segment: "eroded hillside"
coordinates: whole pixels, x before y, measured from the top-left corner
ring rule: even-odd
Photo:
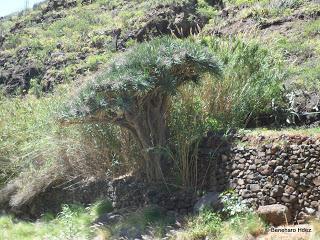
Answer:
[[[317,90],[319,86],[319,16],[319,2],[294,0],[288,1],[227,1],[223,3],[216,1],[192,1],[188,0],[174,1],[102,1],[51,0],[36,6],[30,11],[1,20],[0,63],[0,83],[7,93],[13,93],[26,92],[32,87],[39,85],[45,91],[52,90],[55,84],[72,81],[83,75],[96,71],[101,64],[106,63],[115,52],[124,50],[136,43],[148,40],[156,36],[172,34],[179,37],[183,37],[200,32],[204,35],[209,36],[214,35],[218,37],[229,35],[243,34],[269,46],[277,54],[283,55],[287,60],[290,77],[287,85],[289,89],[301,88],[311,90]]]

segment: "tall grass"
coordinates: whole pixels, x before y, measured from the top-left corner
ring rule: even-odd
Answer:
[[[187,221],[184,231],[178,232],[176,237],[171,238],[173,239],[182,240],[186,240],[209,239],[217,239],[217,236],[222,226],[222,220],[219,214],[209,211],[204,211],[199,214],[200,215],[190,217]]]
[[[285,75],[282,61],[280,57],[272,53],[258,43],[253,41],[245,42],[241,39],[231,38],[224,40],[209,37],[203,39],[203,42],[214,52],[220,57],[224,64],[224,78],[220,81],[213,81],[209,79],[209,85],[206,86],[203,95],[207,103],[212,117],[216,119],[225,126],[238,127],[245,127],[248,122],[255,119],[261,115],[273,113],[273,106],[282,104],[282,85]]]
[[[198,173],[199,168],[198,149],[200,141],[208,131],[225,130],[232,128],[245,128],[249,122],[255,122],[257,118],[262,115],[275,115],[274,107],[282,104],[282,93],[281,84],[285,76],[281,60],[275,56],[262,46],[255,42],[245,42],[240,39],[221,39],[206,37],[201,39],[202,43],[208,46],[208,50],[214,53],[223,64],[223,76],[220,80],[208,75],[204,75],[201,81],[197,84],[188,84],[181,87],[178,92],[171,100],[171,107],[168,120],[170,129],[170,140],[172,152],[170,156],[174,161],[177,171],[177,179],[179,184],[185,187],[196,187],[199,178]]]
[[[57,121],[57,114],[61,108],[62,104],[72,91],[72,87],[61,86],[56,92],[39,98],[30,94],[23,97],[9,98],[2,96],[0,104],[0,187],[13,180],[18,185],[19,189],[17,193],[11,197],[11,205],[18,206],[24,203],[40,192],[45,190],[50,185],[77,178],[82,179],[93,177],[97,178],[116,177],[133,169],[132,164],[139,156],[132,138],[127,132],[112,125],[104,124],[91,124],[62,127]]]
[[[29,168],[31,164],[38,165],[45,165],[46,163],[45,158],[51,158],[55,147],[55,134],[59,132],[59,127],[54,123],[53,114],[58,108],[63,95],[54,97],[52,96],[39,100],[34,96],[28,96],[21,98],[9,98],[1,97],[0,108],[0,157],[2,176],[2,182],[7,181],[16,176],[17,173]]]
[[[202,88],[193,83],[180,87],[178,94],[171,99],[171,107],[168,121],[170,130],[170,142],[172,151],[170,155],[174,163],[177,170],[176,179],[177,183],[182,186],[187,188],[196,186],[199,180],[198,175],[198,148],[201,140],[209,130],[215,130],[219,127],[218,123],[215,119],[211,118],[210,113],[206,109],[206,103],[202,97]]]

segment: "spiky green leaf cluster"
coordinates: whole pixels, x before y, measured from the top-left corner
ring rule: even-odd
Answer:
[[[213,55],[209,52],[207,48],[189,39],[183,40],[167,37],[140,44],[129,51],[121,54],[114,58],[106,70],[83,86],[76,97],[68,107],[67,115],[74,117],[90,115],[101,111],[105,111],[114,114],[118,113],[131,106],[133,99],[143,98],[156,89],[160,89],[167,94],[173,94],[178,86],[187,81],[197,81],[204,72],[209,72],[219,75],[221,71],[221,67]]]

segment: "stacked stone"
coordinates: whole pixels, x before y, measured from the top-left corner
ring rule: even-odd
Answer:
[[[189,191],[169,191],[161,186],[149,186],[142,182],[132,180],[128,179],[124,179],[119,181],[117,180],[112,183],[112,187],[108,195],[109,195],[113,202],[113,205],[118,209],[126,207],[141,207],[149,205],[158,205],[163,208],[170,211],[174,211],[182,213],[187,213],[191,211],[196,200],[195,192]]]
[[[317,214],[320,210],[319,208],[320,202],[320,141],[310,138],[306,139],[301,137],[299,141],[281,143],[280,139],[273,139],[273,143],[252,147],[244,147],[236,146],[231,148],[229,155],[223,154],[217,162],[216,177],[217,189],[222,190],[230,187],[234,189],[248,205],[255,208],[266,205],[275,204],[282,204],[288,207],[292,215],[296,221],[302,222],[309,216]]]

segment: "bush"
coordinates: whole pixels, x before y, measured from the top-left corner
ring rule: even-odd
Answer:
[[[222,213],[223,213],[228,217],[233,217],[238,215],[243,215],[248,212],[250,212],[250,211],[246,205],[240,201],[239,196],[233,191],[231,190],[223,192],[220,196],[221,198],[221,203],[222,201],[224,208],[223,206]]]
[[[109,200],[101,200],[94,204],[91,208],[93,212],[94,215],[99,217],[106,213],[112,212],[113,208],[112,202]]]
[[[157,206],[149,206],[145,208],[144,207],[142,214],[143,212],[143,216],[146,222],[151,223],[157,222],[158,221],[165,217],[164,216],[163,210],[162,210]]]
[[[108,58],[108,56],[104,55],[90,55],[86,60],[86,65],[90,71],[96,71],[98,69],[99,65],[100,65],[106,62]]]
[[[155,205],[152,205],[129,213],[117,223],[110,226],[106,229],[107,235],[112,239],[119,239],[123,238],[123,234],[124,232],[127,239],[134,239],[138,235],[148,233],[148,235],[152,236],[152,239],[163,239],[165,231],[165,227],[169,226],[174,224],[174,219],[168,216],[164,213],[162,209]]]
[[[199,0],[198,3],[198,11],[201,15],[206,17],[209,18],[213,18],[218,14],[218,10],[214,7],[209,5],[206,0]]]
[[[249,211],[250,212],[235,215],[222,221],[221,217],[218,213],[212,212],[207,210],[202,212],[198,215],[192,217],[188,219],[183,231],[180,231],[171,239],[182,240],[215,239],[224,240],[235,239],[240,240],[244,240],[249,238],[249,236],[257,236],[265,232],[266,226],[262,220],[255,214]]]

